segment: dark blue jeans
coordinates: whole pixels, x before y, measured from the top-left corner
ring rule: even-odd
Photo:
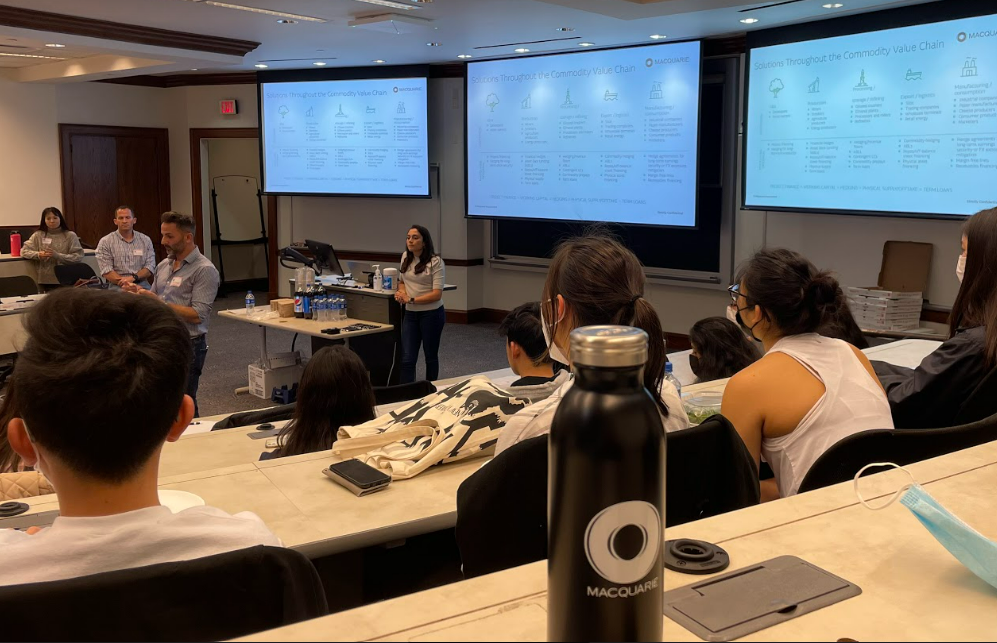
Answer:
[[[400,383],[409,383],[415,380],[420,343],[424,351],[426,366],[426,379],[432,381],[439,379],[439,359],[438,355],[442,332],[445,324],[445,308],[441,306],[435,310],[414,312],[406,310],[402,323],[402,354],[400,376]]]
[[[202,335],[196,338],[192,338],[193,350],[193,358],[191,363],[187,381],[186,392],[194,401],[195,411],[195,417],[199,417],[199,412],[196,395],[199,383],[199,379],[204,365],[208,348],[206,340],[206,335]]]

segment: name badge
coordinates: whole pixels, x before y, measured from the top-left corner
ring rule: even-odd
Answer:
[[[178,287],[180,286],[182,281],[182,277],[178,276],[176,276],[171,279],[170,284],[173,287]]]
[[[142,256],[144,255],[144,251],[140,249],[136,249],[131,252],[135,256]]]
[[[43,245],[51,245],[52,241],[52,239],[47,237],[44,237],[42,240]]]

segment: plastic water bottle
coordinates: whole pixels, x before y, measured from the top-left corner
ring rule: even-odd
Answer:
[[[647,334],[638,328],[619,326],[591,326],[574,330],[569,338],[574,383],[556,409],[549,436],[549,493],[547,641],[662,641],[663,546],[665,507],[665,433],[655,401],[643,382],[648,343]]]
[[[680,398],[681,396],[682,385],[678,379],[673,372],[673,364],[670,362],[666,362],[665,369],[665,375],[664,379],[674,385]]]
[[[347,304],[345,296],[340,296],[339,301],[339,307],[338,311],[339,315],[339,320],[346,320],[348,317]]]
[[[313,303],[313,318],[318,321],[325,321],[326,309],[326,298],[322,295],[317,295]]]
[[[245,298],[246,314],[248,316],[252,316],[255,311],[255,297],[251,289],[247,294]]]

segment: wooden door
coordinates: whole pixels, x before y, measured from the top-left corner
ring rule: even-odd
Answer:
[[[86,245],[95,248],[101,237],[115,229],[113,222],[115,208],[122,204],[131,206],[138,220],[136,229],[152,237],[158,260],[163,258],[164,252],[160,244],[159,216],[170,208],[168,130],[156,128],[133,128],[60,124],[64,215],[69,225]]]

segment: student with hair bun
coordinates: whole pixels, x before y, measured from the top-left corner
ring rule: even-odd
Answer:
[[[730,288],[733,303],[728,312],[765,350],[765,356],[733,377],[725,390],[721,413],[732,422],[757,464],[763,455],[775,473],[777,490],[765,481],[762,485],[763,500],[794,495],[810,467],[828,448],[845,437],[865,430],[894,428],[889,402],[868,359],[860,350],[843,341],[820,336],[817,331],[830,312],[843,306],[843,294],[836,280],[796,252],[783,249],[761,250],[740,271],[736,284]]]

